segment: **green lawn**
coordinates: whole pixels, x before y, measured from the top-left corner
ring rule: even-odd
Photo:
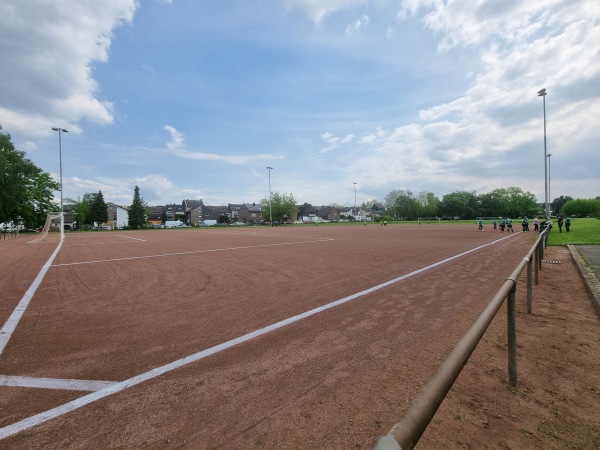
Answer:
[[[553,219],[553,226],[548,237],[548,245],[564,245],[568,244],[587,245],[600,245],[600,219],[592,218],[572,218],[571,223],[570,232],[566,233],[564,225],[563,228],[562,233],[559,233],[558,225],[555,219]]]

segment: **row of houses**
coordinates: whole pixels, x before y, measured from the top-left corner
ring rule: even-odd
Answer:
[[[262,208],[260,204],[254,203],[232,204],[215,206],[211,205],[205,205],[202,200],[183,200],[182,204],[171,204],[163,206],[156,206],[148,207],[148,213],[147,222],[153,225],[159,225],[167,221],[180,221],[186,225],[195,226],[211,221],[245,224],[256,224],[270,219],[262,216]],[[291,223],[299,221],[305,222],[326,221],[337,221],[351,216],[359,220],[369,220],[380,215],[384,212],[384,206],[376,202],[369,210],[361,209],[355,210],[349,207],[341,210],[333,206],[314,206],[305,202],[303,205],[297,205],[295,215],[287,218],[286,222]]]
[[[147,215],[146,222],[152,226],[160,226],[168,221],[177,221],[190,226],[197,226],[209,223],[220,223],[225,222],[241,224],[258,224],[270,219],[262,217],[262,208],[260,204],[254,203],[230,204],[226,205],[205,205],[202,200],[183,200],[181,204],[171,204],[147,207]],[[338,221],[353,217],[357,220],[365,221],[374,219],[384,213],[384,206],[377,202],[369,209],[355,209],[350,207],[339,209],[333,206],[314,206],[305,202],[303,205],[297,205],[295,215],[286,219],[286,223],[303,222]],[[108,212],[108,222],[102,225],[107,228],[118,229],[128,227],[128,208],[109,202],[107,206]],[[65,210],[65,227],[72,230],[75,225],[75,216]]]

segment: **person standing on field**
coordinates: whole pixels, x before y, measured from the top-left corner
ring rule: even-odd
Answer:
[[[571,221],[570,217],[567,217],[565,221],[565,226],[567,234],[570,230]]]
[[[559,233],[562,233],[563,219],[560,215],[559,217],[558,215],[557,222],[559,229]]]
[[[507,218],[506,221],[507,229],[507,233],[512,232],[514,232],[513,227],[512,220],[511,218]]]
[[[483,220],[480,218],[478,221],[478,227],[479,231],[483,231]]]
[[[505,219],[503,218],[501,218],[500,223],[500,232],[504,232],[505,227],[506,223]]]
[[[534,231],[538,232],[539,230],[540,232],[539,227],[539,220],[536,216],[534,219]]]

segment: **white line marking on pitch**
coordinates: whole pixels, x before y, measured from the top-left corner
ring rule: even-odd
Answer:
[[[82,246],[103,245],[124,244],[129,244],[129,242],[119,241],[112,241],[108,242],[101,242],[87,243],[71,244],[67,244],[63,245],[66,247],[77,246]],[[141,242],[145,242],[147,241],[143,241]],[[133,243],[137,243],[139,242],[135,242]]]
[[[60,240],[56,248],[31,285],[17,305],[15,309],[0,330],[0,355],[1,355],[24,313],[37,289],[43,280],[45,275],[61,248],[64,240]]]
[[[32,377],[14,376],[0,375],[0,386],[24,387],[50,389],[61,390],[90,391],[97,391],[114,385],[117,382],[111,381],[93,380],[61,379],[38,377]]]
[[[145,239],[137,238],[132,237],[124,235],[118,235],[116,236],[122,237],[128,239],[139,241],[146,242],[146,240]]]
[[[232,247],[228,248],[208,249],[193,251],[178,252],[161,254],[129,257],[100,260],[96,260],[70,263],[56,264],[51,267],[58,267],[79,265],[88,264],[95,264],[109,262],[154,258],[188,255],[202,253],[221,252],[225,251],[249,249],[281,246],[323,242],[335,240],[333,239],[317,239],[319,240],[314,240],[295,242],[280,243]]]
[[[466,255],[514,236],[513,234],[445,259],[409,273],[354,294],[270,325],[230,340],[138,375],[95,392],[91,393],[69,402],[7,426],[0,428],[0,440],[63,415],[82,407],[141,383],[157,377],[212,355],[246,342],[263,335],[301,320],[369,294],[449,262]]]

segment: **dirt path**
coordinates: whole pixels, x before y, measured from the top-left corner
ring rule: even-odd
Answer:
[[[523,305],[526,298],[523,282],[518,292],[518,384],[515,389],[507,385],[506,314],[501,312],[488,331],[418,445],[419,449],[459,448],[466,449],[600,449],[600,320],[587,290],[568,250],[564,247],[549,247],[544,258],[558,263],[545,264],[540,274],[540,284],[534,287],[533,315],[528,315]]]

